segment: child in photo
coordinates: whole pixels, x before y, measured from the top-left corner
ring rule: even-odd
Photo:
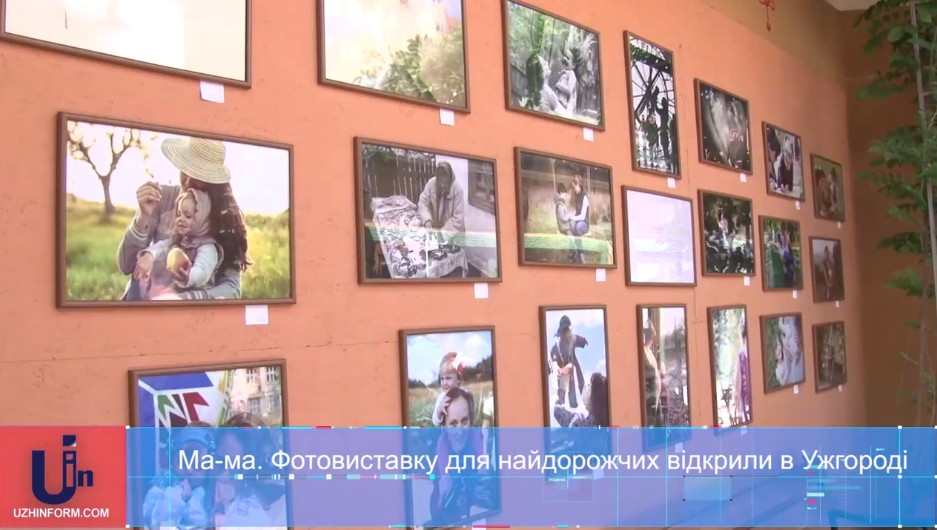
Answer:
[[[447,393],[456,388],[462,388],[467,391],[462,385],[462,374],[464,365],[456,352],[448,352],[443,357],[440,363],[439,371],[440,391],[437,398],[432,417],[434,427],[446,427],[442,424],[444,413],[450,401]],[[483,454],[485,445],[481,430],[476,428],[472,433],[472,442],[477,450],[478,455]],[[437,451],[438,461],[443,462],[448,461],[448,449],[441,435],[437,443]]]
[[[572,228],[573,217],[568,210],[568,202],[569,198],[568,189],[562,182],[556,185],[556,191],[554,199],[555,205],[555,212],[557,224],[557,228],[560,233],[568,237],[570,249],[568,256],[569,261],[574,264],[577,260],[577,255],[574,250],[574,242]]]
[[[210,217],[211,203],[208,194],[200,190],[188,189],[179,195],[176,204],[176,219],[172,237],[156,242],[139,253],[134,277],[148,287],[145,291],[151,295],[151,299],[159,294],[159,286],[172,291],[204,288],[213,284],[216,271],[223,258],[222,248],[212,236]]]
[[[209,511],[210,483],[204,470],[198,468],[182,467],[177,456],[181,452],[191,457],[196,451],[200,454],[212,454],[214,447],[211,435],[204,427],[210,427],[206,422],[194,422],[172,435],[170,456],[175,469],[158,479],[147,493],[144,501],[143,512],[148,528],[204,528],[210,525]]]

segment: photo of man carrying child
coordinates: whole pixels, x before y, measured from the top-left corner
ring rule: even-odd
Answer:
[[[614,234],[611,195],[611,173],[609,168],[585,162],[557,158],[546,154],[518,151],[520,214],[520,225],[522,232],[522,264],[573,266],[612,267],[615,263]]]

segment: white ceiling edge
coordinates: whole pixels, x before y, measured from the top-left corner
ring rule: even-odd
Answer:
[[[876,2],[876,0],[825,0],[838,10],[843,11],[865,10]]]

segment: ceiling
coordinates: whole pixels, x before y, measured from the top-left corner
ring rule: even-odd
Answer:
[[[863,10],[868,8],[876,2],[876,0],[825,0],[837,9],[841,11]]]

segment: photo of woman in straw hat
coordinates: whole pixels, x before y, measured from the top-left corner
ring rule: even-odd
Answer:
[[[179,131],[141,129],[140,125],[62,116],[62,126],[67,139],[63,172],[64,264],[59,300],[65,306],[72,303],[248,300],[272,303],[293,301],[291,243],[291,148],[184,135]]]

